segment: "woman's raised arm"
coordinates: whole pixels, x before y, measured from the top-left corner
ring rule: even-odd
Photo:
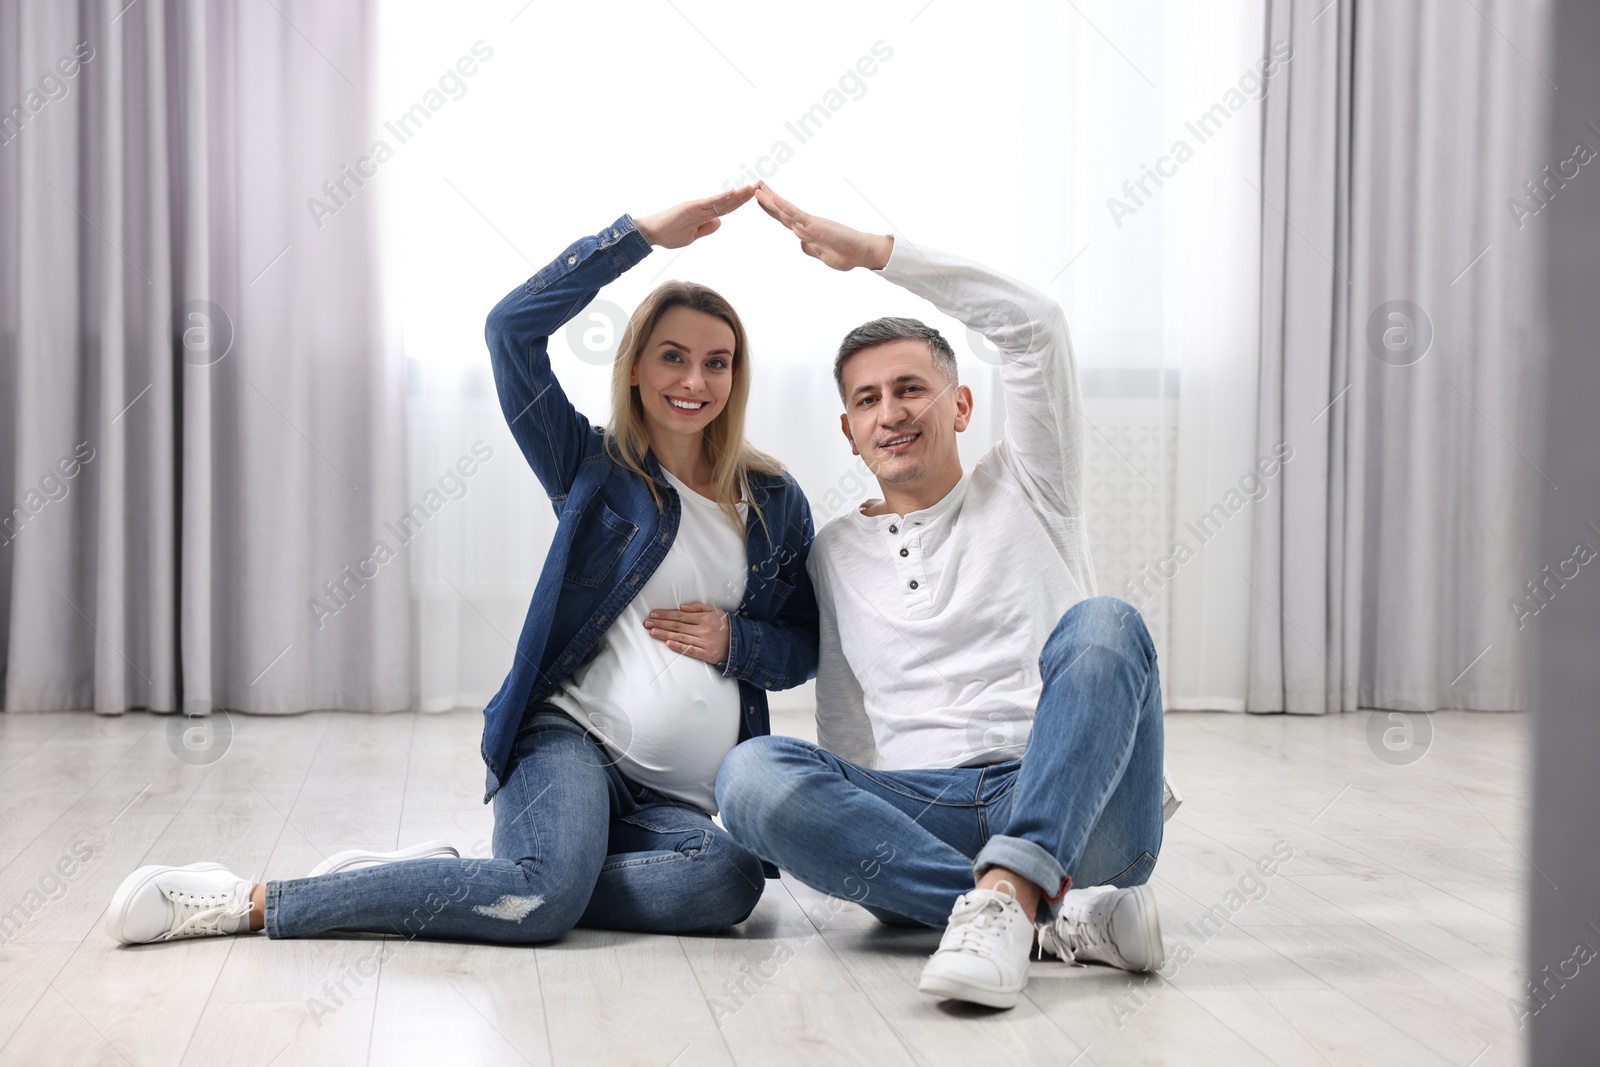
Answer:
[[[577,241],[497,304],[486,321],[486,337],[501,408],[521,451],[559,512],[583,459],[602,444],[590,421],[573,407],[555,375],[548,354],[548,337],[587,306],[601,289],[648,255],[652,245],[678,249],[718,229],[721,217],[754,196],[754,186],[714,196],[690,201],[637,220],[626,214],[596,234]]]

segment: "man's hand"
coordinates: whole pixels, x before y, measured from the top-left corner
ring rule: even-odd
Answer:
[[[863,233],[837,222],[807,214],[779,196],[763,182],[757,184],[755,195],[763,210],[800,238],[802,251],[834,269],[844,271],[859,267],[866,267],[876,270],[882,269],[887,263],[893,248],[893,236]]]
[[[721,224],[720,217],[729,213],[746,203],[755,193],[755,186],[746,187],[703,199],[688,201],[652,215],[635,219],[635,227],[651,244],[671,249],[683,247],[717,230]]]
[[[658,610],[650,612],[644,624],[652,637],[665,642],[670,650],[713,664],[724,663],[728,657],[730,636],[726,613],[717,607],[698,602],[679,606],[679,610]]]

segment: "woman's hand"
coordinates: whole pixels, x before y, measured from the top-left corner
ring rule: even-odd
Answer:
[[[683,247],[717,230],[721,224],[720,217],[729,213],[746,203],[755,194],[755,186],[746,186],[717,196],[685,202],[661,212],[634,220],[637,229],[651,244],[671,249]]]
[[[650,612],[644,624],[652,637],[665,642],[670,650],[713,664],[725,663],[729,650],[730,636],[727,615],[721,608],[697,602],[680,606],[679,610],[659,610]]]
[[[804,252],[834,269],[844,271],[863,266],[876,270],[882,269],[887,263],[893,248],[893,236],[868,234],[830,220],[807,214],[779,196],[763,182],[756,186],[756,197],[763,210],[799,237]]]

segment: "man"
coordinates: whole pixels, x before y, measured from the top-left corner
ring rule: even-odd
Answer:
[[[788,737],[759,737],[737,747],[723,764],[716,791],[725,825],[746,846],[819,891],[859,902],[885,922],[945,927],[940,946],[923,971],[920,988],[930,994],[1002,1008],[1014,1006],[1025,984],[1034,939],[1058,956],[1150,971],[1165,961],[1154,897],[1148,885],[1163,830],[1162,711],[1154,647],[1138,612],[1122,600],[1097,596],[1083,513],[1082,418],[1066,322],[1057,304],[1023,284],[959,258],[806,214],[762,184],[756,199],[800,239],[803,251],[837,270],[868,267],[984,335],[999,350],[1007,420],[1004,438],[966,473],[955,440],[972,418],[973,393],[958,382],[954,353],[939,332],[911,318],[868,322],[845,337],[835,364],[845,438],[875,473],[883,496],[831,522],[816,538],[808,566],[822,611],[817,693],[819,746]]]

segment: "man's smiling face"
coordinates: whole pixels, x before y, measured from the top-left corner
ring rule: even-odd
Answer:
[[[881,484],[912,490],[923,483],[959,479],[961,468],[955,434],[965,430],[971,419],[972,400],[969,388],[953,384],[936,365],[928,343],[918,338],[904,338],[865,348],[850,355],[843,365],[841,378],[846,409],[840,424],[855,453],[862,456]]]

